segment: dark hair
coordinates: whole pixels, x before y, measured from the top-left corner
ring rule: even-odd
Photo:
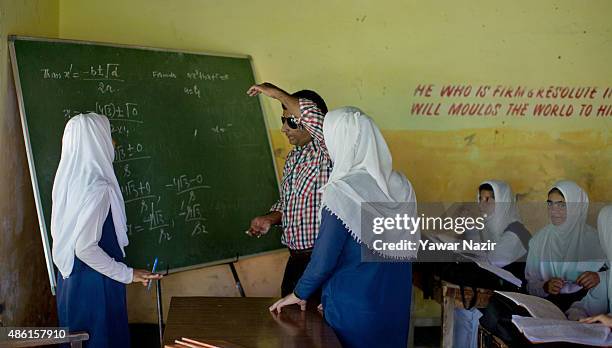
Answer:
[[[315,103],[320,110],[325,114],[328,112],[328,109],[325,102],[321,96],[315,92],[311,90],[301,90],[291,94],[291,96],[295,96],[294,97],[307,99]],[[285,109],[286,111],[286,106],[281,104],[284,111]]]
[[[556,193],[560,194],[563,198],[565,198],[562,192],[556,187],[552,188],[548,193],[548,195],[553,194],[551,193]]]
[[[493,200],[495,197],[494,190],[492,186],[490,184],[486,183],[479,185],[479,192],[483,191],[489,191],[493,193]]]

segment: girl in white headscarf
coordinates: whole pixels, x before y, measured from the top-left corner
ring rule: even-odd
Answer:
[[[586,224],[589,200],[587,194],[576,183],[569,181],[558,181],[549,192],[547,201],[551,223],[538,232],[529,243],[529,250],[525,274],[528,293],[542,297],[546,297],[562,309],[567,310],[572,303],[582,298],[588,290],[596,286],[601,281],[598,272],[605,263],[605,256],[601,248],[595,229]]]
[[[408,335],[411,292],[411,264],[407,262],[362,262],[362,253],[372,256],[372,234],[368,227],[368,231],[362,229],[361,203],[370,202],[386,203],[384,208],[370,207],[369,213],[387,215],[393,207],[412,217],[416,217],[416,198],[411,186],[403,175],[392,170],[392,162],[390,153],[382,135],[372,120],[357,108],[346,107],[329,112],[326,116],[323,127],[325,142],[334,166],[328,183],[323,187],[321,227],[310,262],[293,293],[275,303],[269,310],[278,312],[286,305],[299,304],[304,308],[305,302],[316,289],[323,285],[322,303],[326,320],[334,329],[344,347],[405,347]],[[411,253],[381,253],[389,259],[415,256]],[[411,234],[413,239],[418,240],[418,234]]]
[[[580,301],[574,303],[566,313],[570,320],[579,320],[583,322],[592,323],[601,322],[608,326],[612,327],[612,278],[609,270],[600,273],[601,279],[600,284],[591,289],[585,297]],[[603,208],[600,212],[598,218],[598,227],[599,239],[606,255],[609,265],[612,260],[612,204]]]
[[[482,234],[481,241],[490,241],[496,243],[495,249],[488,252],[486,256],[488,261],[497,267],[504,268],[517,261],[525,261],[529,241],[531,237],[530,233],[524,226],[521,221],[513,192],[508,184],[499,180],[489,180],[482,183],[479,187],[478,200],[481,211],[486,214],[485,223],[485,227]],[[520,268],[520,273],[510,269],[509,270],[520,278],[523,278],[524,270],[524,265]]]
[[[495,248],[484,255],[491,264],[509,271],[520,279],[524,278],[525,262],[529,240],[531,235],[521,222],[515,198],[511,188],[507,183],[499,180],[486,180],[479,185],[477,199],[481,213],[485,215],[485,227],[482,231],[479,241],[496,243]],[[455,327],[453,335],[455,346],[476,347],[479,322],[479,318],[483,315],[477,308],[468,309],[455,309]]]
[[[151,279],[159,279],[160,275],[154,275],[147,271],[129,268],[122,262],[125,255],[124,248],[128,243],[125,208],[123,198],[113,170],[114,151],[109,120],[104,116],[92,113],[77,115],[67,122],[63,135],[61,157],[53,186],[52,199],[51,233],[53,241],[52,253],[54,262],[58,269],[57,301],[60,326],[68,327],[70,331],[87,331],[90,336],[86,346],[90,348],[97,347],[129,347],[130,343],[127,318],[125,283],[140,282],[146,286]]]

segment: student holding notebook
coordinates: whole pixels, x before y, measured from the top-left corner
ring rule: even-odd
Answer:
[[[53,240],[53,260],[59,271],[57,282],[57,299],[59,326],[68,327],[70,331],[86,331],[90,338],[84,345],[88,348],[117,348],[130,347],[125,284],[140,282],[146,286],[150,280],[162,278],[145,270],[132,269],[124,264],[124,248],[128,243],[124,201],[113,169],[114,151],[109,120],[105,116],[91,113],[74,116],[66,125],[62,141],[61,158],[53,186],[52,199],[51,233]]]
[[[384,138],[372,120],[357,108],[345,107],[328,113],[323,126],[325,142],[334,165],[328,184],[323,187],[321,227],[310,262],[293,293],[276,302],[269,310],[278,312],[286,305],[299,304],[304,308],[305,302],[318,287],[323,286],[322,301],[325,319],[335,331],[344,347],[406,347],[410,315],[411,288],[411,264],[407,262],[362,262],[362,249],[369,253],[368,234],[361,226],[361,202],[409,202],[407,212],[411,216],[416,217],[416,197],[411,185],[403,175],[392,170],[392,159]]]
[[[605,256],[600,245],[595,229],[586,224],[588,206],[589,202],[587,194],[576,183],[569,181],[559,181],[551,189],[548,194],[548,210],[551,223],[543,228],[534,236],[529,244],[529,250],[525,274],[527,282],[527,289],[530,294],[546,298],[557,305],[563,311],[567,310],[571,304],[585,296],[587,291],[600,283],[600,274],[598,274],[604,264]]]
[[[532,342],[541,343],[548,342],[550,347],[562,346],[560,342],[568,342],[591,346],[612,346],[612,335],[609,328],[612,328],[612,282],[609,276],[609,271],[600,272],[601,282],[595,287],[591,288],[583,299],[572,304],[565,314],[549,301],[538,297],[514,293],[500,293],[502,297],[506,297],[522,307],[521,314],[512,316],[512,322],[516,330],[507,329],[499,332],[506,335],[513,332],[517,332],[509,339],[498,334],[506,343],[511,346],[516,342],[518,346],[527,346],[521,343],[525,338]],[[607,257],[608,263],[612,260],[612,206],[606,206],[599,212],[598,221],[598,227],[599,239]],[[580,323],[572,320],[580,320]]]

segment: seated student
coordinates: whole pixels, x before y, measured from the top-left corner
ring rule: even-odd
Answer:
[[[566,311],[572,303],[581,299],[586,295],[587,291],[600,283],[600,277],[598,273],[604,264],[605,256],[600,245],[595,229],[586,224],[588,205],[588,196],[578,185],[570,181],[558,181],[548,193],[548,210],[551,223],[546,226],[537,233],[530,242],[525,275],[527,282],[527,289],[530,294],[546,298],[557,305],[562,311]]]
[[[496,243],[494,250],[486,252],[486,258],[491,264],[509,271],[519,278],[523,279],[528,246],[531,234],[522,223],[520,217],[513,192],[507,183],[497,180],[490,180],[482,183],[479,187],[478,199],[480,211],[486,215],[485,226],[480,239],[484,241],[490,241]]]
[[[514,195],[509,185],[503,181],[495,180],[489,180],[480,184],[478,191],[479,210],[486,215],[484,228],[479,239],[483,241],[490,241],[496,243],[495,249],[487,252],[484,256],[491,264],[509,271],[519,278],[523,278],[528,245],[531,235],[521,222]],[[454,346],[476,347],[479,321],[482,314],[477,308],[470,309],[455,309],[455,329],[453,334]]]
[[[271,305],[270,310],[280,312],[282,307],[299,303],[304,309],[306,301],[321,284],[323,288],[322,301],[325,319],[336,332],[343,346],[348,347],[406,347],[408,335],[412,284],[411,279],[411,264],[407,262],[362,262],[362,251],[369,254],[371,247],[363,241],[370,237],[361,227],[361,202],[411,202],[407,216],[416,217],[416,197],[411,185],[403,175],[392,170],[392,159],[384,138],[372,120],[358,109],[351,106],[328,112],[323,125],[325,143],[333,163],[333,169],[327,185],[323,187],[321,227],[310,262],[292,294]]]
[[[608,271],[600,273],[602,277],[599,285],[589,290],[588,294],[581,300],[572,304],[566,312],[569,320],[579,320],[583,322],[591,323],[600,322],[612,327],[612,280],[609,269]],[[612,204],[603,208],[600,212],[598,218],[598,227],[599,239],[606,255],[609,265],[612,260]]]
[[[53,241],[52,255],[59,272],[57,279],[57,301],[59,326],[66,327],[71,331],[87,331],[90,339],[83,346],[88,348],[101,347],[113,348],[130,347],[130,340],[127,315],[126,292],[125,284],[140,282],[147,286],[149,280],[162,278],[145,270],[133,269],[124,264],[124,248],[128,243],[124,200],[113,169],[114,151],[109,120],[104,116],[92,113],[77,115],[67,122],[62,140],[61,158],[54,182],[52,195],[51,233]]]

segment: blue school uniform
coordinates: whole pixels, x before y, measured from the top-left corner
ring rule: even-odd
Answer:
[[[350,234],[340,219],[331,214],[329,210],[323,209],[321,225],[310,262],[295,290],[295,294],[302,299],[307,298],[323,284],[322,301],[325,319],[334,330],[344,347],[406,347],[409,328],[412,283],[411,264],[406,262],[361,262],[362,247]]]
[[[119,348],[130,347],[130,339],[127,315],[126,290],[125,284],[116,281],[94,270],[75,256],[73,270],[69,277],[65,279],[58,272],[57,287],[57,301],[59,322],[61,327],[68,327],[70,332],[83,331],[89,333],[89,340],[84,343],[84,348]],[[123,262],[124,258],[118,243],[111,212],[104,222],[101,239],[97,245],[118,262]]]

